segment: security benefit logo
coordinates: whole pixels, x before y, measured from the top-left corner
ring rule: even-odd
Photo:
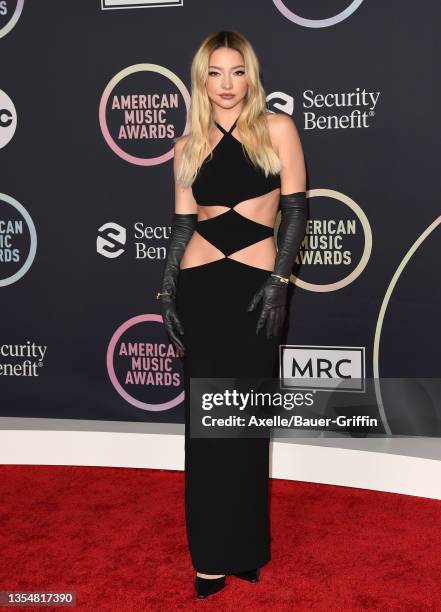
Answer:
[[[19,378],[39,377],[44,366],[46,353],[48,346],[38,344],[34,341],[27,340],[18,344],[0,344],[0,377]]]
[[[368,129],[375,125],[375,118],[377,107],[380,101],[381,91],[370,91],[365,88],[348,86],[345,90],[337,90],[325,91],[318,89],[308,89],[295,96],[283,91],[274,91],[269,94],[266,99],[271,112],[282,112],[291,116],[295,113],[299,117],[298,126],[309,132],[344,130],[353,130]]]
[[[283,388],[309,388],[325,390],[339,390],[364,391],[365,387],[365,347],[361,347],[294,345],[280,345],[280,377],[283,381]]]
[[[125,227],[113,222],[108,222],[98,228],[99,234],[97,237],[97,253],[105,257],[113,259],[120,256],[125,251],[126,237],[127,233]]]
[[[298,252],[291,280],[304,289],[315,292],[326,292],[339,290],[353,282],[363,271],[369,260],[372,249],[372,232],[367,216],[357,203],[345,194],[329,189],[315,189],[307,191],[309,214],[305,235]],[[280,220],[280,214],[276,222],[275,232],[277,237]]]
[[[190,96],[187,88],[178,76],[163,66],[147,63],[140,63],[125,68],[112,77],[105,87],[99,105],[99,123],[106,143],[113,152],[126,162],[144,166],[150,166],[164,163],[173,157],[174,139],[184,133],[188,127]]]
[[[165,260],[167,255],[167,242],[171,233],[171,226],[154,226],[148,225],[141,221],[137,221],[130,225],[129,229],[116,222],[110,221],[101,225],[98,229],[96,244],[96,249],[98,254],[109,259],[115,259],[126,253],[131,259],[156,261]]]

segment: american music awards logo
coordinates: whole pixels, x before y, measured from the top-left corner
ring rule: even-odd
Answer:
[[[101,6],[102,10],[121,9],[149,8],[156,7],[162,7],[183,6],[183,0],[101,0]]]
[[[0,38],[5,36],[14,28],[18,21],[22,12],[24,4],[24,0],[0,0]]]
[[[354,282],[356,278],[362,274],[368,263],[372,252],[372,230],[367,216],[361,206],[346,194],[330,189],[318,188],[306,191],[309,204],[309,217],[307,221],[305,235],[299,248],[291,277],[293,283],[305,290],[321,293],[339,290]],[[276,219],[275,230],[276,239],[280,223],[280,215]]]
[[[0,288],[13,284],[23,277],[32,265],[36,254],[37,246],[37,232],[33,221],[27,209],[19,202],[7,194],[0,193],[0,259],[1,263]]]
[[[172,409],[178,406],[184,401],[185,393],[183,386],[183,373],[180,353],[170,341],[165,329],[162,316],[158,314],[141,314],[122,322],[112,335],[107,348],[106,361],[108,376],[116,392],[128,403],[141,410],[158,412]]]
[[[102,133],[110,149],[117,155],[130,163],[145,166],[163,164],[173,157],[174,138],[186,132],[189,125],[190,94],[186,86],[178,76],[163,66],[150,63],[140,63],[126,67],[113,76],[104,88],[99,105],[99,121]]]
[[[345,20],[349,17],[359,8],[363,1],[364,0],[356,0],[348,1],[348,6],[334,15],[328,18],[319,18],[313,19],[304,17],[298,13],[298,2],[296,2],[296,12],[290,9],[290,0],[273,0],[274,4],[281,14],[290,21],[301,26],[311,28],[321,28],[335,25]],[[308,6],[306,2],[304,6]],[[332,7],[328,10],[332,11]]]

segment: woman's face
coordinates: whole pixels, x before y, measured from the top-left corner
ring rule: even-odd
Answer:
[[[243,56],[236,50],[225,47],[221,47],[212,52],[209,61],[206,88],[208,96],[212,103],[224,109],[232,109],[237,105],[242,103],[247,93],[248,87]]]

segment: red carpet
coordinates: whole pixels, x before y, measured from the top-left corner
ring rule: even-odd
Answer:
[[[230,576],[225,589],[206,600],[194,600],[193,586],[194,575],[187,549],[183,508],[183,473],[174,471],[56,466],[1,466],[1,543],[0,591],[71,590],[77,593],[77,609],[82,611],[253,610],[340,610],[441,611],[441,501],[341,487],[275,480],[271,481],[272,560],[263,568],[260,582],[252,585]],[[44,607],[39,610],[66,610],[71,608]]]

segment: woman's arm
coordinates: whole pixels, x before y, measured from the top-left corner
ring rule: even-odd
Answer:
[[[280,174],[281,182],[281,194],[288,194],[299,192],[306,191],[306,171],[303,151],[298,131],[294,122],[288,115],[282,114],[273,114],[271,119],[268,124],[272,141],[282,166]]]
[[[256,329],[257,334],[265,325],[267,337],[280,334],[287,312],[287,296],[286,291],[289,284],[289,280],[297,254],[305,233],[307,216],[306,185],[306,174],[304,158],[299,136],[294,123],[288,116],[278,114],[276,120],[272,119],[272,140],[275,144],[281,163],[281,192],[280,199],[281,221],[278,232],[277,241],[278,250],[275,262],[274,270],[262,286],[253,297],[248,307],[248,311],[252,311],[262,298],[262,308]]]
[[[177,183],[177,170],[180,163],[183,140],[175,142],[174,170],[175,194],[175,210],[172,220],[172,227],[160,291],[155,297],[160,300],[163,312],[163,320],[169,335],[174,345],[184,354],[184,346],[179,335],[184,333],[183,327],[176,311],[176,295],[177,281],[180,270],[180,263],[187,245],[191,238],[197,223],[197,205],[193,196],[191,187],[185,188]]]
[[[194,198],[191,187],[184,187],[177,182],[177,175],[181,160],[182,151],[188,136],[184,136],[175,143],[174,150],[173,170],[174,174],[175,194],[175,213],[180,214],[193,214],[197,213],[197,204]]]

